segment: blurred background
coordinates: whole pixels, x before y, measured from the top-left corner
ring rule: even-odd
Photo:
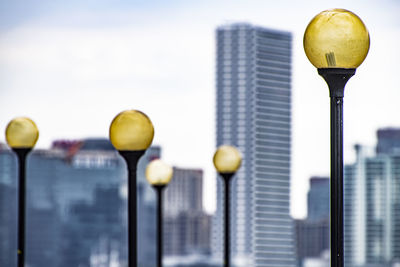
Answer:
[[[354,166],[368,166],[367,161],[396,165],[394,157],[400,123],[398,112],[399,87],[396,81],[400,42],[400,2],[396,0],[368,1],[264,1],[260,0],[172,1],[66,1],[1,0],[0,5],[0,129],[4,129],[11,119],[18,116],[28,116],[36,122],[40,131],[36,154],[30,160],[31,172],[31,229],[36,229],[52,220],[47,246],[65,239],[55,233],[68,233],[69,239],[47,255],[35,254],[34,250],[45,251],[32,243],[31,254],[32,266],[58,266],[67,260],[55,259],[54,255],[75,247],[76,237],[95,221],[104,220],[104,225],[94,230],[80,258],[66,266],[122,266],[124,234],[106,222],[124,223],[124,199],[125,171],[120,159],[107,142],[109,126],[113,117],[122,110],[139,109],[150,117],[155,127],[154,145],[146,160],[161,157],[189,176],[201,185],[193,207],[178,207],[171,211],[171,229],[183,229],[195,224],[199,233],[209,231],[209,239],[192,241],[190,251],[170,250],[170,264],[174,266],[177,255],[212,255],[212,214],[217,211],[217,181],[211,159],[216,146],[217,118],[217,27],[239,23],[246,23],[290,34],[290,121],[290,215],[296,220],[294,229],[303,233],[310,228],[325,231],[329,225],[326,221],[327,210],[323,206],[325,224],[309,226],[318,221],[310,217],[311,195],[325,195],[330,164],[329,101],[327,86],[305,56],[302,45],[303,33],[309,21],[320,11],[337,7],[348,9],[359,15],[370,31],[371,43],[369,55],[346,86],[344,109],[344,154],[348,177],[357,176]],[[0,135],[1,153],[0,179],[6,193],[0,194],[0,203],[8,203],[0,220],[0,228],[6,218],[13,218],[8,211],[12,210],[15,192],[15,172],[14,159],[6,148],[4,135]],[[371,239],[371,248],[362,248],[363,254],[353,257],[358,264],[394,265],[400,255],[400,248],[395,251],[395,240]],[[318,266],[324,258],[322,251],[329,249],[324,243],[313,252],[297,252],[296,263],[303,264],[303,259],[309,256],[320,260],[309,260],[306,266]],[[148,207],[148,221],[153,220],[154,194],[143,179],[143,207]],[[378,213],[382,221],[393,220],[399,213],[395,198],[376,204],[376,210],[394,209],[390,218]],[[109,198],[122,209],[114,215],[102,209],[101,200]],[[376,172],[371,177],[392,177],[385,184],[397,189],[398,177]],[[380,141],[389,144],[389,150],[382,149],[375,155],[374,149],[378,142],[377,130],[382,129]],[[380,199],[389,192],[389,187],[373,186],[382,189],[377,193],[366,187],[365,191]],[[88,198],[78,193],[82,180],[94,193]],[[380,229],[381,236],[400,235],[400,226],[392,225],[390,233]],[[0,262],[11,245],[1,238]],[[35,262],[34,257],[55,261],[51,265]],[[370,262],[365,257],[373,251],[380,256]],[[387,155],[389,163],[382,163],[381,155]],[[103,213],[102,220],[88,216]],[[367,203],[367,195],[362,193],[361,203]],[[151,258],[151,249],[140,256]],[[174,226],[178,217],[181,221],[181,227]],[[76,180],[67,183],[65,179],[72,176]],[[42,187],[54,183],[47,192]],[[384,229],[379,223],[370,227]],[[354,149],[354,144],[361,144],[363,148]],[[195,206],[197,210],[196,217],[191,211]],[[115,234],[100,236],[105,231]],[[351,184],[346,188],[361,188]],[[0,233],[14,233],[3,229]],[[364,222],[365,229],[372,229]]]

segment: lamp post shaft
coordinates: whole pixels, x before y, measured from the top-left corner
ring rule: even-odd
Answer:
[[[338,267],[343,267],[344,263],[343,256],[343,201],[343,97],[331,97],[331,182],[331,256],[331,266]]]
[[[145,152],[145,149],[140,151],[119,151],[120,155],[125,159],[127,165],[128,171],[128,267],[138,267],[137,250],[137,166],[138,162],[141,157]]]
[[[224,207],[225,215],[224,232],[225,236],[224,240],[224,265],[225,267],[229,267],[230,265],[230,181],[234,173],[220,173],[221,177],[223,178],[225,191],[225,196]]]
[[[330,94],[331,118],[331,182],[330,180],[331,191],[331,267],[344,267],[344,237],[343,214],[343,138],[343,105],[344,89],[347,82],[355,73],[355,69],[329,68],[327,69],[318,69],[318,73],[323,77],[329,86]]]
[[[156,189],[158,206],[157,204],[157,242],[157,267],[161,267],[162,265],[163,251],[163,199],[162,194],[165,187],[164,185],[155,185],[154,188]]]
[[[19,173],[18,188],[18,229],[17,252],[17,267],[23,267],[25,264],[25,247],[26,219],[26,160],[28,153],[32,150],[29,148],[13,148],[13,150],[17,156],[18,160]]]

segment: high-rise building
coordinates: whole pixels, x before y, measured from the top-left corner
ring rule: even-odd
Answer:
[[[400,130],[396,128],[384,128],[377,131],[377,135],[378,141],[376,149],[377,154],[383,154],[400,153]]]
[[[397,148],[400,143],[400,129],[384,129],[378,131],[378,138],[377,155],[369,155],[364,148],[359,145],[355,146],[357,157],[355,163],[346,165],[344,171],[345,193],[344,198],[345,208],[344,212],[345,228],[345,263],[348,267],[371,266],[390,266],[400,259],[400,152]]]
[[[182,212],[203,212],[203,196],[203,171],[200,169],[192,169],[173,167],[173,178],[169,184],[165,191],[164,198],[164,210],[165,214],[170,215],[176,215]]]
[[[330,215],[330,181],[329,177],[310,177],[310,189],[308,193],[307,200],[307,211],[308,209],[307,220],[310,221],[319,221],[329,219]]]
[[[217,117],[217,129],[216,142],[217,146],[224,144],[237,146],[243,156],[242,165],[232,181],[231,192],[231,253],[234,263],[238,266],[292,267],[296,265],[293,232],[293,222],[289,214],[291,135],[291,49],[292,37],[290,33],[240,23],[221,26],[216,30],[217,48]],[[218,177],[217,182],[217,209],[213,232],[213,253],[222,260],[223,244],[223,185]]]
[[[17,258],[15,252],[17,248],[17,235],[16,218],[17,214],[16,179],[15,175],[16,173],[16,160],[9,151],[2,149],[2,145],[0,143],[0,266],[14,266],[17,264],[16,260]]]
[[[210,215],[206,214],[203,208],[203,189],[203,171],[199,169],[187,169],[174,167],[174,173],[171,181],[164,193],[164,252],[166,256],[184,256],[196,254],[207,255],[210,253],[210,228],[211,220]]]
[[[330,243],[329,245],[330,237],[330,216],[329,212],[330,208],[329,206],[330,202],[330,179],[327,177],[311,177],[310,182],[310,189],[308,193],[308,199],[307,203],[308,217],[304,220],[295,220],[296,230],[296,245],[298,266],[303,267],[311,264],[311,262],[317,261],[325,261],[320,257],[329,251]]]
[[[57,267],[84,266],[124,266],[127,260],[127,213],[126,192],[127,172],[125,163],[108,141],[104,139],[91,139],[80,141],[56,141],[50,150],[36,150],[28,156],[27,177],[27,214],[26,263],[31,267],[53,266]],[[138,168],[138,238],[140,242],[138,257],[140,267],[154,267],[156,263],[156,207],[154,193],[149,185],[145,182],[144,171],[147,162],[160,155],[160,149],[152,146],[141,159]],[[16,208],[16,199],[15,194],[17,176],[15,155],[8,150],[2,150],[0,154],[0,190],[6,194],[0,194],[0,266],[12,266],[9,262],[15,262],[15,253],[4,254],[10,250],[15,251],[16,229],[16,216],[8,216],[8,220],[3,220],[4,213]],[[3,196],[7,197],[7,201],[2,201]],[[146,192],[154,195],[146,197]],[[8,231],[13,234],[4,235]]]

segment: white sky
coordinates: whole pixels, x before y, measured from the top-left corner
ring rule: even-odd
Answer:
[[[368,27],[371,37],[370,54],[346,87],[344,106],[344,142],[346,163],[353,160],[353,144],[360,143],[371,146],[375,145],[375,132],[379,127],[400,126],[400,89],[396,80],[400,58],[400,2],[395,0],[371,1],[313,1],[265,1],[257,0],[237,1],[172,1],[168,4],[157,1],[99,1],[73,2],[65,7],[63,1],[28,1],[31,5],[24,9],[19,4],[20,0],[8,0],[1,3],[0,34],[0,129],[5,129],[8,121],[17,116],[29,116],[36,122],[40,130],[39,148],[47,148],[53,139],[64,138],[107,137],[109,124],[115,115],[124,109],[139,109],[148,114],[155,126],[156,133],[154,143],[162,146],[164,159],[172,164],[183,167],[199,167],[205,169],[205,204],[208,211],[215,210],[215,176],[211,161],[215,144],[215,27],[228,22],[247,22],[257,25],[293,32],[293,87],[292,175],[291,214],[297,218],[306,216],[306,195],[310,175],[329,175],[329,98],[327,86],[304,55],[302,41],[304,30],[313,16],[325,9],[336,7],[346,8],[358,14]],[[4,136],[0,135],[0,142],[4,142]]]

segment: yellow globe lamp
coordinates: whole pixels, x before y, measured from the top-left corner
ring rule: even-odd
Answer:
[[[161,160],[160,159],[156,159],[156,160],[151,161],[146,168],[146,173],[145,171],[146,178],[149,183],[150,184],[154,186],[164,186],[168,184],[171,180],[173,176],[173,168]]]
[[[26,209],[26,161],[28,155],[37,142],[39,136],[39,132],[37,126],[31,119],[24,117],[18,117],[9,122],[6,128],[6,141],[16,155],[18,160],[18,213],[17,252],[18,250],[17,263],[18,266],[23,266],[25,261],[26,219],[25,221]]]
[[[137,110],[127,110],[118,114],[113,120],[109,129],[109,137],[111,142],[126,162],[128,174],[128,267],[138,266],[137,214],[137,166],[140,159],[145,153],[147,148],[151,145],[154,135],[154,128],[152,123],[148,116],[142,112]]]
[[[368,53],[370,45],[370,37],[367,29],[362,20],[356,15],[350,11],[343,9],[330,9],[320,13],[313,18],[307,27],[305,32],[303,41],[305,53],[312,64],[317,68],[357,68],[364,60]]]
[[[173,171],[172,167],[167,164],[159,159],[151,161],[146,168],[145,175],[147,180],[152,186],[156,192],[157,198],[157,262],[157,266],[161,267],[163,258],[163,193],[162,195],[164,189],[168,184],[171,180],[173,176]]]
[[[236,172],[239,168],[240,167],[242,158],[240,153],[237,148],[227,145],[221,145],[216,151],[213,158],[213,162],[216,169],[218,173],[232,173]]]
[[[39,132],[37,127],[35,123],[30,119],[25,117],[19,117],[10,121],[7,126],[6,131],[6,140],[8,144],[11,148],[25,148],[23,149],[29,148],[33,148],[37,141],[39,136]]]
[[[330,94],[331,156],[330,197],[331,239],[331,267],[340,267],[344,266],[344,228],[343,223],[344,219],[343,215],[344,191],[343,186],[344,182],[343,169],[343,105],[344,91],[346,84],[351,77],[355,75],[356,69],[364,60],[368,53],[370,45],[370,37],[367,28],[359,17],[350,11],[343,9],[332,9],[321,12],[311,20],[305,31],[303,42],[305,52],[309,60],[318,70],[318,74],[322,76],[328,85]]]
[[[136,110],[127,110],[118,114],[113,120],[110,126],[109,133],[110,140],[113,145],[117,150],[122,151],[136,151],[145,150],[151,145],[154,135],[154,128],[152,123],[148,116],[140,111]]]
[[[242,158],[240,153],[236,147],[227,145],[223,145],[218,147],[214,155],[213,160],[214,165],[217,171],[221,177],[223,182],[224,188],[224,234],[224,266],[229,267],[231,259],[230,258],[230,198],[230,182],[232,178],[241,165]]]

